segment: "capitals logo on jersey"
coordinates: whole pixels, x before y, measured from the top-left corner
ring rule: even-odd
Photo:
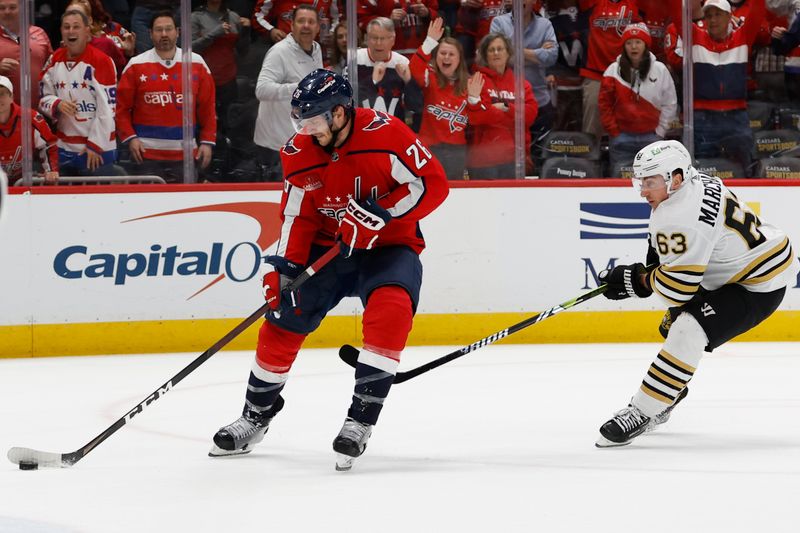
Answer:
[[[294,155],[302,151],[294,145],[294,140],[297,134],[291,136],[282,148],[282,152],[288,155]]]
[[[376,110],[372,110],[375,116],[368,125],[363,128],[364,131],[374,131],[380,128],[389,124],[390,117],[385,113]]]
[[[466,106],[466,101],[463,101],[457,109],[453,110],[445,107],[441,107],[433,104],[426,106],[426,110],[434,116],[438,120],[444,120],[448,122],[450,131],[452,133],[463,130],[467,126],[468,120],[467,116],[463,112]]]
[[[624,6],[620,10],[619,14],[610,16],[599,16],[595,18],[592,25],[604,31],[611,29],[614,29],[619,36],[621,36],[628,24],[632,23],[633,16],[633,12]]]

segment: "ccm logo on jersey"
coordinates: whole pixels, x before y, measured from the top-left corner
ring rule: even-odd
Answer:
[[[354,201],[351,200],[347,205],[346,209],[361,225],[375,230],[379,230],[385,225],[385,221],[381,218],[374,215],[360,206]]]

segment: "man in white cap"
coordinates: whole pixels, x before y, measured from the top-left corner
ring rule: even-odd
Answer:
[[[747,112],[747,72],[750,53],[766,13],[765,0],[748,0],[751,4],[750,11],[741,26],[735,27],[731,24],[732,8],[728,0],[706,0],[702,7],[704,27],[694,23],[692,27],[694,82],[694,145],[696,158],[726,157],[740,164],[746,174],[752,175],[751,156],[754,142]],[[681,0],[673,0],[671,4],[673,17],[679,33],[682,33]]]
[[[22,126],[21,122],[22,108],[13,101],[14,88],[10,79],[0,74],[0,165],[12,183],[21,177],[22,165]],[[57,139],[44,119],[42,115],[31,109],[27,109],[31,117],[32,130],[31,147],[39,152],[42,168],[46,183],[55,184],[59,176]]]

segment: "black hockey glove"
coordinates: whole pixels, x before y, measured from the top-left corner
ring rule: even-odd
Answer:
[[[641,275],[646,273],[646,268],[640,263],[630,265],[621,265],[617,266],[612,269],[607,269],[601,272],[598,277],[600,282],[607,284],[608,289],[603,293],[606,298],[613,300],[620,300],[632,297],[639,297],[644,298],[649,297],[653,291],[641,283]]]

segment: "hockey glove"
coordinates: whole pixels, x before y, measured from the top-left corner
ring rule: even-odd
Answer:
[[[608,288],[603,294],[607,298],[613,300],[620,300],[632,297],[639,297],[644,298],[648,297],[652,294],[652,290],[642,284],[641,279],[641,275],[646,273],[646,269],[642,263],[638,263],[631,265],[621,265],[617,266],[612,269],[607,269],[601,272],[598,277],[600,282],[607,284]]]
[[[361,249],[368,250],[372,248],[377,240],[379,233],[392,217],[387,210],[382,207],[373,199],[369,199],[360,204],[354,200],[350,199],[344,216],[340,223],[336,238],[339,243],[341,254],[346,257],[350,257],[354,249]]]
[[[265,258],[266,267],[262,281],[264,297],[270,308],[276,316],[280,316],[280,310],[288,302],[292,308],[297,306],[297,297],[296,290],[285,295],[289,301],[285,301],[283,293],[288,285],[293,280],[302,272],[302,266],[292,262],[280,256],[272,255]]]

